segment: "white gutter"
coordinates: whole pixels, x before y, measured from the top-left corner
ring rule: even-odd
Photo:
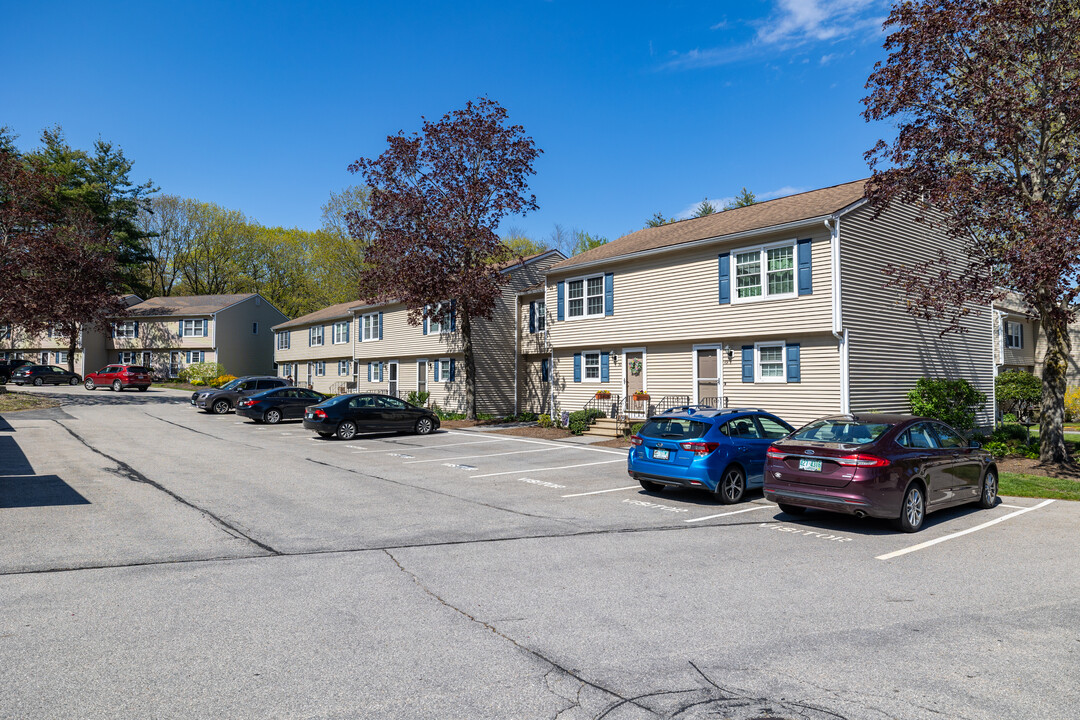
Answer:
[[[825,218],[823,222],[831,233],[830,242],[832,293],[832,334],[838,341],[840,368],[840,414],[850,414],[850,385],[849,338],[848,331],[843,327],[842,308],[841,273],[840,212],[830,218]]]
[[[514,415],[517,416],[519,412],[519,367],[521,358],[520,345],[521,317],[520,318],[521,304],[518,298],[519,294],[515,296],[514,311],[515,337],[515,347],[514,358],[515,362],[514,373]]]

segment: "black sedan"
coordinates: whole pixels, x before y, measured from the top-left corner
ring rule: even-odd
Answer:
[[[237,402],[236,415],[271,424],[276,424],[282,420],[300,419],[304,417],[305,408],[327,400],[328,396],[315,391],[296,387],[285,387],[261,392]]]
[[[47,384],[60,384],[78,385],[82,383],[82,379],[80,375],[57,366],[45,365],[25,365],[15,370],[11,376],[10,381],[17,385],[32,384],[36,386]]]
[[[308,407],[304,415],[304,428],[317,432],[320,436],[328,438],[334,435],[343,440],[350,440],[359,432],[411,432],[422,435],[428,434],[440,426],[439,418],[430,410],[415,406],[392,396],[376,394],[348,394],[331,398],[317,405]]]

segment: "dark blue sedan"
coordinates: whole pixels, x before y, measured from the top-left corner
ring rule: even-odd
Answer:
[[[658,492],[669,486],[703,489],[713,493],[720,502],[727,504],[742,501],[748,489],[762,487],[766,453],[772,442],[788,435],[795,429],[779,417],[755,408],[716,409],[690,406],[672,409],[650,419],[631,440],[627,471],[649,492]]]

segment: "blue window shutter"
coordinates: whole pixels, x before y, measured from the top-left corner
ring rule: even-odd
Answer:
[[[605,316],[611,316],[614,314],[613,299],[613,273],[605,273],[604,278],[604,312]]]
[[[786,368],[787,382],[792,383],[796,383],[801,382],[800,361],[800,344],[786,344]]]
[[[456,330],[456,301],[451,299],[450,306],[450,330],[452,331]]]
[[[609,353],[604,352],[600,354],[600,376],[601,382],[609,382]]]
[[[381,360],[377,363],[378,375],[378,382],[383,382],[384,378],[384,364]]]
[[[346,323],[345,326],[344,338],[344,342],[348,343],[350,340],[349,336],[351,328],[351,323]]]
[[[797,242],[798,248],[798,295],[804,295],[812,294],[812,268],[811,239],[802,239]]]
[[[183,330],[184,324],[182,320],[178,322],[178,330],[180,337],[183,337]]]
[[[436,359],[433,365],[433,378],[434,382],[440,382],[440,361]]]
[[[116,336],[116,325],[114,322],[111,326],[111,337],[115,338]]]
[[[208,334],[208,328],[209,320],[203,320],[202,331],[202,336],[207,338]]]
[[[455,368],[456,362],[454,358],[451,358],[449,364],[450,365],[449,372],[449,381],[453,382],[455,379]]]
[[[730,253],[723,253],[718,256],[719,304],[726,304],[730,303]]]
[[[367,380],[369,383],[372,382],[373,368],[373,363],[369,362],[367,365]]]
[[[422,334],[427,336],[428,332],[428,319],[426,315],[424,315],[422,323]]]
[[[383,313],[381,310],[378,314],[378,320],[379,332],[378,336],[379,340],[383,340]]]
[[[750,383],[754,382],[754,346],[742,346],[742,382],[746,383]]]
[[[574,383],[581,383],[581,353],[574,353]]]
[[[557,320],[562,322],[565,318],[564,309],[564,296],[565,282],[560,280],[557,284]]]
[[[550,382],[550,359],[545,358],[541,360],[541,381],[545,383]]]
[[[139,337],[139,322],[135,320],[134,325],[134,337],[137,338]]]
[[[1018,347],[1023,350],[1024,344],[1024,338],[1023,325],[1019,323],[1019,331],[1020,329],[1019,338],[1020,342]]]
[[[529,333],[536,333],[536,305],[535,301],[530,301],[529,306]]]

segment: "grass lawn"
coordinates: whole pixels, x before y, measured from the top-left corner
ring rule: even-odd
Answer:
[[[31,394],[8,390],[0,393],[0,413],[18,411],[58,407],[61,403],[56,399],[46,396]]]
[[[173,382],[153,382],[152,387],[171,389],[188,390],[193,391],[203,389],[203,390],[210,389],[214,389],[207,386],[195,386],[187,383]]]
[[[1080,501],[1080,482],[1075,480],[1060,478],[1054,478],[1036,475],[1002,472],[999,479],[999,494],[1011,496],[1063,499]]]

